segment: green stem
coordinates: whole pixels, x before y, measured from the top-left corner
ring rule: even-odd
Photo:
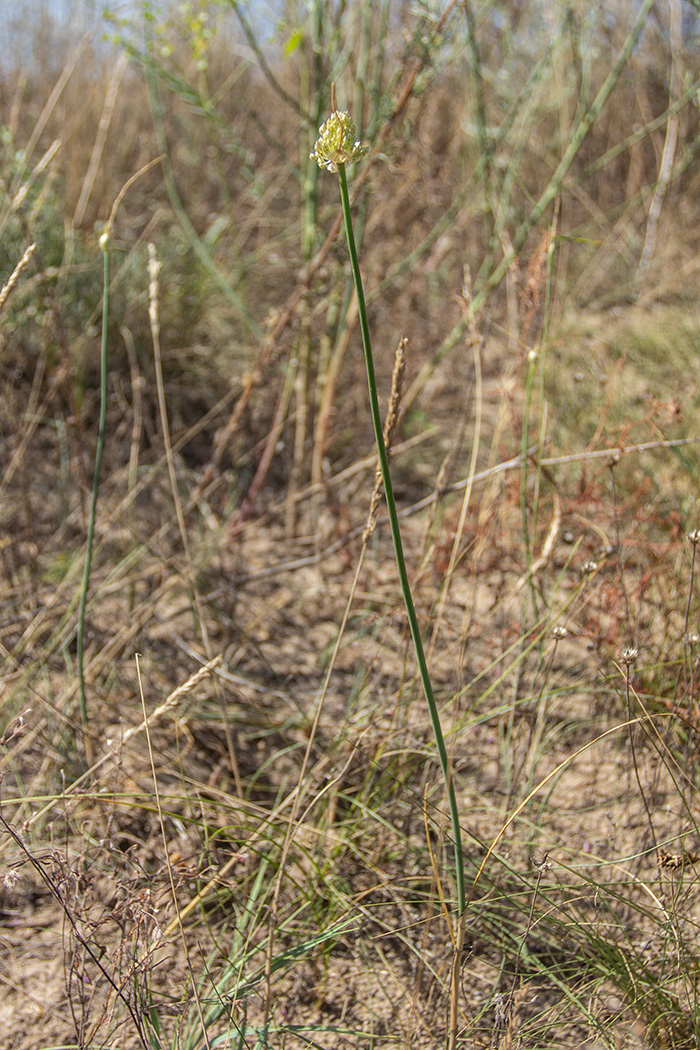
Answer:
[[[92,748],[88,730],[88,720],[84,662],[84,636],[87,601],[91,570],[97,503],[105,437],[108,394],[107,368],[108,364],[107,333],[109,306],[110,259],[108,245],[103,250],[103,298],[100,367],[100,414],[87,539],[87,546],[79,606],[76,641],[81,720],[84,733],[86,757],[88,761],[88,765],[92,765]]]
[[[452,830],[456,875],[458,915],[462,915],[466,907],[464,866],[458,808],[450,764],[441,725],[438,707],[433,692],[419,626],[409,582],[389,466],[389,458],[384,439],[364,293],[351,218],[349,197],[345,165],[339,163],[338,170],[346,235],[357,298],[368,384],[371,414],[381,471],[396,562],[411,635],[442,771],[447,791]]]
[[[217,265],[209,249],[197,232],[188,214],[178,190],[173,169],[155,70],[148,64],[146,70],[154,127],[162,168],[165,187],[172,207],[188,242],[201,264],[218,285],[224,295],[236,311],[239,318],[254,338],[261,338],[262,330],[238,293]]]
[[[528,233],[541,219],[549,205],[558,194],[568,171],[590,130],[595,123],[615,86],[642,32],[656,0],[642,0],[637,16],[614,65],[589,108],[572,132],[562,158],[548,185],[526,219],[513,236],[511,247],[488,279],[487,286],[475,294],[474,313],[481,306],[489,291],[498,286],[525,242]]]

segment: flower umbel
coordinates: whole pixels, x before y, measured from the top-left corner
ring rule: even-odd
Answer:
[[[317,162],[319,166],[336,173],[338,165],[352,163],[362,158],[368,152],[368,147],[361,144],[356,138],[356,128],[348,113],[344,111],[334,111],[325,123],[321,126],[314,150],[309,156]]]

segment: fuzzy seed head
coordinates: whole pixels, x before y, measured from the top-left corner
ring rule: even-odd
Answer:
[[[10,868],[5,873],[2,880],[4,889],[8,890],[12,890],[18,882],[20,877],[18,872],[16,869]]]
[[[620,656],[620,660],[624,665],[629,666],[633,664],[637,661],[639,654],[639,650],[634,647],[626,647],[621,650]]]
[[[696,545],[700,542],[700,529],[695,529],[687,533],[687,537],[691,544]]]
[[[552,635],[555,639],[559,640],[567,637],[568,633],[567,628],[561,625],[557,625],[552,628]]]
[[[316,161],[320,167],[336,173],[338,165],[352,163],[362,158],[368,152],[368,147],[361,144],[356,138],[356,128],[348,113],[344,111],[335,111],[321,127],[319,131],[319,136],[315,145],[314,152],[310,154],[311,159]]]

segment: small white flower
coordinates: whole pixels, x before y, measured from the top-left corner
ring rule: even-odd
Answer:
[[[12,890],[19,880],[19,874],[16,869],[10,868],[5,873],[3,879],[3,887],[7,890]]]

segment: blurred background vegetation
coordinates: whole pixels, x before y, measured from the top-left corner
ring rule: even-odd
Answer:
[[[398,336],[409,335],[411,380],[424,368],[460,380],[472,365],[459,348],[463,270],[468,265],[481,328],[517,361],[543,340],[554,365],[545,372],[557,406],[554,432],[563,451],[585,446],[597,434],[599,409],[623,355],[628,391],[612,414],[631,423],[647,417],[651,398],[666,399],[659,373],[669,354],[648,355],[639,343],[638,313],[680,347],[670,369],[677,378],[693,366],[682,355],[694,334],[698,113],[695,73],[698,16],[692,4],[651,5],[632,51],[598,114],[595,97],[613,70],[640,4],[513,4],[457,5],[440,26],[441,11],[431,4],[272,5],[225,2],[117,5],[106,21],[98,5],[34,3],[3,9],[7,43],[2,86],[3,155],[2,266],[9,273],[29,238],[37,239],[36,273],[15,298],[4,322],[5,362],[28,379],[39,356],[67,369],[78,402],[95,386],[101,273],[97,239],[123,183],[156,157],[162,158],[127,194],[118,217],[114,323],[112,362],[126,368],[125,332],[142,370],[151,358],[146,306],[145,245],[154,238],[162,261],[161,319],[170,407],[177,427],[190,424],[236,386],[259,354],[264,332],[300,288],[304,301],[265,364],[265,397],[258,399],[247,437],[263,441],[277,410],[280,443],[270,470],[280,483],[320,482],[319,463],[326,457],[342,466],[369,435],[362,402],[351,394],[361,373],[358,353],[344,353],[354,325],[345,258],[333,249],[306,289],[304,278],[337,213],[336,190],[307,160],[317,126],[329,109],[331,82],[368,143],[383,135],[356,201],[365,271],[385,380]],[[555,366],[563,333],[576,332],[586,367]],[[554,256],[545,299],[544,285],[533,293],[537,254],[550,234]],[[213,417],[200,442],[200,457],[222,421]],[[680,400],[694,420],[698,401],[686,387]],[[397,103],[409,79],[411,96],[397,112]]]

